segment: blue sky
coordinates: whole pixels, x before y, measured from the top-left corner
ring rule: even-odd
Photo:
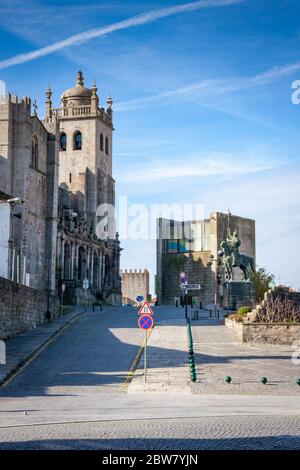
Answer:
[[[292,82],[300,78],[299,25],[300,3],[296,0],[205,0],[192,7],[188,6],[170,11],[172,7],[183,5],[184,1],[47,1],[0,1],[0,78],[11,92],[21,96],[26,94],[37,99],[41,118],[44,111],[44,89],[51,83],[55,105],[59,105],[59,95],[72,85],[77,69],[83,69],[87,86],[96,78],[100,100],[104,106],[107,94],[111,92],[114,103],[114,175],[117,181],[118,195],[127,195],[130,203],[203,203],[206,215],[212,211],[221,210],[256,219],[257,263],[274,273],[280,282],[300,288],[299,270],[300,258],[299,250],[300,230],[299,208],[300,192],[299,187],[300,107],[291,103]],[[151,241],[123,241],[123,268],[148,268],[153,275],[155,269],[155,243]],[[161,18],[142,18],[133,26],[131,18],[159,9]],[[52,52],[52,45],[83,32],[79,43],[72,39]],[[48,48],[35,59],[31,52]],[[105,36],[100,30],[108,25],[113,25]],[[93,38],[84,32],[97,29]],[[120,27],[115,25],[125,20],[130,21]]]

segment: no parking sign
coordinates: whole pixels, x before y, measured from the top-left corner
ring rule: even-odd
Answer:
[[[146,314],[145,314],[141,316],[140,317],[138,321],[139,327],[144,330],[147,330],[153,327],[153,319],[150,315]]]

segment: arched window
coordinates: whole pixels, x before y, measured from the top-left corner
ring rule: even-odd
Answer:
[[[67,138],[65,133],[61,133],[60,138],[60,151],[66,151],[67,145]]]
[[[31,162],[31,166],[36,169],[38,168],[38,140],[36,136],[33,136],[32,141],[32,145]]]
[[[103,135],[101,132],[100,137],[100,150],[103,151],[104,149],[104,142]]]
[[[107,136],[105,139],[105,152],[108,156],[109,151],[109,147],[108,138]]]
[[[82,148],[82,136],[81,132],[77,131],[74,135],[74,147],[73,145],[74,150],[81,150]]]

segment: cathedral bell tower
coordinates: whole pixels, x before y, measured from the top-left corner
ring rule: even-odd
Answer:
[[[60,187],[70,191],[77,206],[78,220],[85,223],[90,231],[95,233],[97,220],[96,213],[98,206],[107,203],[115,205],[114,187],[115,183],[112,177],[112,134],[113,130],[112,115],[112,101],[110,96],[107,100],[107,110],[99,106],[99,98],[97,94],[97,88],[95,80],[91,88],[85,87],[83,74],[80,70],[77,74],[75,86],[65,91],[61,97],[61,108],[46,111],[56,115],[59,123],[59,183]],[[46,104],[48,108],[51,96],[48,89]]]

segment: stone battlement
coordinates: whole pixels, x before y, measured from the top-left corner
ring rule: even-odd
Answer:
[[[2,106],[2,107],[6,105],[7,106],[11,105],[15,106],[19,106],[23,107],[27,114],[31,114],[31,100],[28,96],[20,97],[16,96],[18,95],[11,95],[10,93],[6,93],[6,95],[1,97],[0,105]]]
[[[139,274],[149,275],[149,271],[147,269],[141,270],[143,269],[136,270],[138,269],[131,270],[133,269],[126,270],[128,269],[122,270],[121,268],[120,273],[123,274],[134,274],[132,275],[136,274],[141,275]]]
[[[132,269],[128,270],[127,269],[119,271],[120,273],[122,284],[122,296],[125,298],[132,299],[132,303],[136,301],[136,297],[142,295],[146,301],[149,297],[149,271],[146,269],[142,270],[142,269],[137,270],[137,269],[132,270]]]

